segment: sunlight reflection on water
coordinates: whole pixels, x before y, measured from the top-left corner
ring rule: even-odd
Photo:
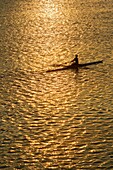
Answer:
[[[7,169],[38,169],[97,169],[112,169],[113,157],[113,144],[112,140],[113,132],[113,117],[112,113],[113,107],[113,90],[112,47],[113,34],[112,32],[113,24],[112,13],[113,1],[106,2],[94,1],[88,0],[84,2],[73,0],[69,2],[65,0],[59,2],[54,0],[44,1],[12,1],[14,0],[0,2],[0,20],[0,28],[1,26],[0,40],[1,80],[1,84],[0,88],[1,94],[1,120],[0,135],[1,143],[0,152],[1,158],[0,168]],[[83,63],[97,60],[104,59],[104,63],[97,66],[77,70],[68,70],[57,72],[46,73],[46,70],[54,69],[53,64],[60,64],[71,61],[77,52],[80,58],[80,63]]]

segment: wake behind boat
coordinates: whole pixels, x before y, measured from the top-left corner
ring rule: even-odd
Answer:
[[[77,70],[79,68],[92,65],[96,65],[104,62],[102,61],[104,60],[100,60],[98,61],[97,61],[86,63],[81,64],[77,63],[79,64],[74,63],[68,66],[64,66],[64,67],[51,70],[45,71],[48,72],[52,72],[64,70],[73,69]]]

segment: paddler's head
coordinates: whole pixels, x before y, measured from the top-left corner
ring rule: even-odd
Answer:
[[[78,58],[78,54],[77,55],[76,53],[75,58]]]

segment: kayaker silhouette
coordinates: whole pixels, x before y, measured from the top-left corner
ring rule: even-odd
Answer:
[[[78,59],[78,55],[76,53],[75,58],[70,62],[73,62],[73,65],[78,66],[79,62]]]

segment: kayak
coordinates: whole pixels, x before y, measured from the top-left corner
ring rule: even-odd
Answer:
[[[58,71],[71,69],[75,69],[75,70],[81,67],[89,66],[90,65],[94,65],[98,64],[103,63],[103,60],[101,60],[99,61],[91,62],[87,63],[79,64],[78,65],[74,64],[67,66],[62,67],[64,68],[59,68],[52,70],[48,70],[45,72],[51,72]]]

